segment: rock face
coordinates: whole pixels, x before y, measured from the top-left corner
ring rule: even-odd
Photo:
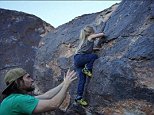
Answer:
[[[15,67],[22,67],[32,74],[33,70],[33,66],[35,58],[35,54],[37,50],[39,43],[40,39],[50,31],[55,28],[50,25],[39,18],[33,15],[28,14],[20,12],[2,9],[0,9],[0,55],[0,76],[1,74],[0,81],[0,93],[4,86],[5,86],[3,82],[4,73],[9,69]]]
[[[104,94],[111,98],[112,100],[120,101],[118,100],[131,98],[140,99],[144,99],[154,104],[154,72],[153,74],[154,68],[154,35],[152,31],[154,29],[154,25],[153,20],[150,19],[150,12],[149,8],[152,1],[144,1],[146,0],[130,2],[126,0],[124,0],[117,9],[112,15],[110,19],[107,22],[104,31],[108,37],[106,39],[114,39],[103,46],[102,50],[99,54],[100,58],[95,62],[93,70],[95,77],[92,81],[90,86],[95,86],[98,88],[90,87],[91,94],[97,94],[103,97]],[[99,103],[99,99],[98,101],[94,100],[94,102]]]
[[[66,99],[60,109],[50,113],[44,113],[51,115],[127,115],[154,115],[154,41],[154,19],[150,17],[153,13],[153,0],[137,0],[133,1],[123,0],[120,4],[116,4],[109,8],[101,12],[80,16],[65,24],[60,26],[47,34],[39,41],[37,36],[41,35],[39,24],[31,27],[37,27],[36,31],[31,32],[29,28],[27,31],[15,32],[9,29],[10,26],[6,24],[5,29],[1,30],[6,37],[1,37],[1,45],[3,39],[3,49],[0,55],[3,57],[1,61],[1,74],[3,74],[8,67],[20,65],[28,69],[25,63],[34,62],[34,59],[29,62],[25,61],[34,57],[33,52],[36,52],[36,57],[35,59],[33,75],[36,76],[36,88],[35,93],[42,93],[55,86],[63,80],[63,77],[68,68],[73,69],[73,56],[78,43],[79,34],[81,29],[86,25],[90,25],[94,26],[97,32],[103,31],[106,35],[107,42],[100,45],[101,41],[97,41],[101,47],[101,51],[96,52],[100,58],[96,60],[93,67],[93,79],[87,79],[87,83],[85,89],[85,97],[89,103],[89,107],[82,107],[74,103],[74,97],[76,96],[77,82],[76,80],[71,86],[70,91],[67,95]],[[22,28],[20,25],[20,30],[25,30],[28,25],[24,23],[21,24],[26,26]],[[8,32],[12,32],[11,36],[16,34],[16,38],[7,36]],[[37,47],[39,42],[39,46],[37,52],[33,46]],[[31,22],[29,18],[27,17],[25,21]],[[34,40],[33,45],[30,44],[31,39]],[[12,61],[5,61],[5,59],[10,59],[11,56]],[[17,27],[19,26],[11,26],[11,28]],[[26,39],[27,35],[32,35]],[[33,68],[33,64],[28,66]],[[25,32],[29,32],[29,34],[24,34]],[[28,56],[24,58],[19,58],[21,57]],[[15,24],[15,21],[11,22]],[[25,53],[27,50],[29,53]],[[9,53],[9,57],[5,57],[8,55]],[[8,21],[10,24],[11,20]],[[19,18],[20,20],[24,18]]]
[[[91,25],[95,27],[97,32],[102,31],[107,35],[108,42],[103,44],[101,51],[96,53],[99,55],[99,59],[96,60],[93,67],[93,79],[87,79],[87,81],[85,97],[89,103],[89,105],[86,109],[74,104],[72,104],[76,93],[77,85],[77,81],[71,86],[69,97],[71,96],[70,106],[65,104],[65,106],[68,106],[66,114],[79,114],[116,115],[129,115],[127,114],[136,115],[144,114],[151,115],[154,113],[153,109],[154,99],[154,36],[153,32],[154,28],[154,20],[150,18],[151,16],[151,8],[152,0],[147,0],[133,1],[123,0],[118,7],[115,5],[110,8],[100,12],[92,14],[80,16],[69,22],[57,28],[42,39],[44,45],[40,47],[37,53],[35,64],[34,69],[35,67],[34,75],[37,75],[37,80],[36,85],[38,86],[36,92],[41,93],[45,91],[58,84],[63,78],[64,74],[68,68],[73,68],[73,55],[78,43],[78,39],[80,30],[86,25]],[[147,108],[146,110],[142,108]],[[58,115],[61,113],[56,113]]]

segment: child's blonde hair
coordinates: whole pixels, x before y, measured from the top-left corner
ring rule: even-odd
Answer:
[[[82,29],[81,30],[79,40],[79,44],[76,50],[76,54],[77,52],[81,47],[85,40],[90,34],[95,32],[93,27],[89,26],[86,26]]]

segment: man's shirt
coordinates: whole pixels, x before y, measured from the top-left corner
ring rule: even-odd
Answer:
[[[33,111],[37,105],[39,101],[39,100],[34,97],[29,95],[17,94],[12,94],[10,95],[4,99],[0,105],[0,115],[31,115]]]

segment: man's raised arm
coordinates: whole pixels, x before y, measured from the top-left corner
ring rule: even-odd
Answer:
[[[75,77],[75,74],[77,74],[73,71],[70,72],[69,69],[68,71],[65,78],[64,77],[64,81],[61,89],[53,98],[45,100],[39,100],[38,104],[34,110],[33,113],[40,113],[49,111],[54,110],[59,107],[62,103],[66,96],[66,94],[70,85],[77,77]]]
[[[51,89],[45,93],[37,96],[34,96],[39,99],[50,99],[56,95],[61,89],[64,83],[63,81],[61,84],[60,84],[56,87],[52,89]]]

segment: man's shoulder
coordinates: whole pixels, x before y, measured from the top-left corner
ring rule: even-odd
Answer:
[[[18,104],[27,100],[28,100],[30,95],[16,94],[12,94],[8,96],[1,102],[0,106],[4,107],[5,106],[16,106],[16,104]]]
[[[12,98],[13,97],[16,99],[22,99],[20,100],[25,99],[23,100],[31,98],[35,98],[36,97],[26,94],[12,94]]]
[[[38,103],[38,100],[34,97],[30,95],[24,94],[12,94],[10,95],[3,100],[0,107],[0,111],[2,111],[2,113],[7,112],[7,110],[12,110],[17,111],[19,113],[26,113],[24,114],[28,115],[32,114],[32,112]],[[11,114],[10,113],[10,112],[6,115],[13,115]],[[2,115],[1,112],[0,115]],[[15,113],[12,114],[15,115]],[[12,112],[14,111],[10,111]],[[4,113],[3,115],[5,115]]]
[[[30,95],[26,94],[12,94],[8,97],[32,97]]]
[[[30,95],[24,94],[12,94],[9,96],[4,100],[8,100],[19,101],[19,102],[29,100],[27,99],[36,98]]]

